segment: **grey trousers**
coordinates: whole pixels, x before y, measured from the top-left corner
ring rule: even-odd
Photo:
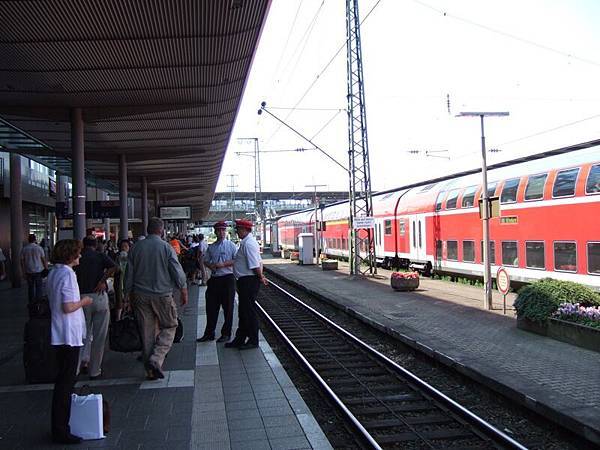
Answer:
[[[133,307],[142,337],[143,347],[143,356],[144,362],[153,362],[161,369],[165,358],[172,346],[177,326],[177,310],[172,294],[157,296],[133,293]],[[158,335],[156,332],[156,325],[158,325]]]
[[[108,294],[105,292],[100,294],[92,293],[81,294],[81,297],[88,296],[93,300],[92,304],[84,307],[84,312],[86,323],[86,337],[83,349],[80,353],[80,361],[89,361],[89,376],[98,376],[101,372],[102,362],[105,348],[110,316]]]

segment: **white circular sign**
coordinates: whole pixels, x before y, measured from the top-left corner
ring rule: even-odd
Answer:
[[[509,292],[510,286],[510,278],[508,273],[506,269],[502,267],[498,269],[496,279],[497,287],[500,292],[505,295]]]

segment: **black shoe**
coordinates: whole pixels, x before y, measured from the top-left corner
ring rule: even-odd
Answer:
[[[225,344],[225,348],[240,348],[244,343],[240,341],[236,341],[234,338],[234,340]]]
[[[227,342],[230,338],[231,337],[227,335],[223,335],[219,338],[218,338],[216,342],[218,343]]]
[[[238,347],[240,349],[238,350],[243,350],[259,348],[257,343],[252,343],[248,342]]]
[[[209,336],[205,335],[200,338],[197,339],[196,342],[204,342],[216,340],[214,336]]]
[[[53,436],[53,438],[52,439],[54,443],[71,445],[76,444],[80,444],[83,440],[82,438],[71,434],[69,434],[65,436]]]
[[[156,365],[156,363],[150,361],[145,364],[145,366],[147,379],[149,380],[164,379],[164,374],[160,368]]]

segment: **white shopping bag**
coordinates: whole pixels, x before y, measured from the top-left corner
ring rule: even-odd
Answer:
[[[71,434],[78,436],[85,440],[101,439],[105,437],[103,431],[103,400],[101,394],[92,394],[85,396],[79,396],[72,393],[71,406],[71,413],[69,425],[71,430]]]

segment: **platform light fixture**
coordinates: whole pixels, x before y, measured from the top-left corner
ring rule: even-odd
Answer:
[[[492,299],[492,282],[489,249],[490,251],[489,224],[489,211],[488,206],[489,200],[488,196],[487,167],[484,126],[484,117],[500,117],[509,116],[509,112],[461,112],[456,117],[480,117],[481,136],[482,172],[482,191],[481,195],[483,206],[482,208],[483,212],[482,218],[483,222],[483,242],[484,288],[484,308],[490,310],[493,308]]]

